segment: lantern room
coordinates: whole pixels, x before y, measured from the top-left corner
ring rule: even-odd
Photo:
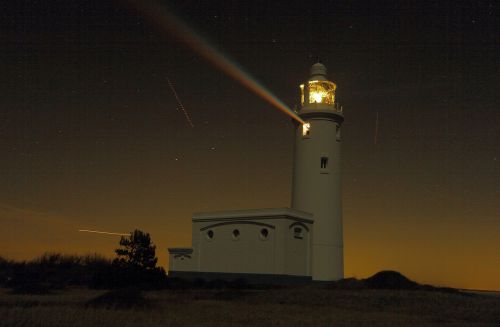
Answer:
[[[308,82],[305,84],[300,85],[301,93],[301,103],[302,107],[306,107],[313,104],[335,105],[335,96],[336,84],[332,82],[327,80],[326,76],[327,72],[326,67],[320,63],[315,63],[311,68],[311,76]]]

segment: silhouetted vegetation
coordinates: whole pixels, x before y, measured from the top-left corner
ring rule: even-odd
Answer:
[[[119,243],[121,248],[116,249],[117,258],[113,260],[113,264],[122,267],[132,267],[143,270],[152,270],[156,269],[157,259],[155,254],[156,246],[151,241],[150,234],[136,229],[128,236],[122,236]]]
[[[46,253],[41,256],[32,260],[18,262],[0,259],[0,286],[12,288],[15,293],[47,294],[51,290],[63,289],[68,286],[85,286],[93,288],[106,287],[109,281],[106,281],[112,269],[111,260],[98,255],[88,255],[84,256],[68,255],[56,253]]]
[[[96,305],[115,301],[117,306],[136,301],[140,302],[140,290],[156,290],[160,289],[183,290],[201,289],[210,290],[221,290],[213,295],[217,298],[230,300],[243,296],[238,290],[267,290],[278,289],[284,286],[270,285],[258,285],[250,283],[244,279],[238,279],[230,281],[220,280],[206,280],[202,279],[188,280],[177,278],[168,278],[163,268],[157,267],[156,248],[152,242],[149,234],[139,230],[134,230],[129,236],[121,237],[119,244],[119,248],[115,250],[117,257],[112,260],[96,254],[83,256],[67,255],[56,253],[47,253],[31,261],[16,262],[0,257],[0,286],[10,288],[12,293],[21,294],[48,294],[52,291],[62,289],[68,286],[82,286],[94,289],[126,289],[109,293],[91,303]],[[416,290],[450,292],[458,292],[450,288],[441,288],[428,285],[421,285],[394,271],[382,271],[366,279],[349,278],[334,282],[315,284],[327,289],[356,290],[366,289],[397,290]]]
[[[121,248],[116,250],[117,258],[112,260],[96,254],[83,256],[71,255],[56,253],[46,253],[39,257],[29,261],[17,262],[0,258],[0,286],[11,288],[13,292],[21,294],[47,294],[51,291],[65,288],[69,286],[79,286],[100,289],[108,289],[121,288],[133,286],[137,288],[150,289],[157,289],[166,287],[166,274],[163,268],[156,266],[155,247],[151,242],[149,234],[137,230],[132,233],[130,238],[122,238],[120,242]]]
[[[186,280],[178,278],[168,278],[163,268],[156,266],[155,246],[151,241],[150,234],[135,229],[128,237],[122,237],[120,241],[120,248],[116,249],[117,256],[113,261],[97,254],[84,256],[66,255],[55,253],[47,253],[30,261],[15,262],[0,257],[0,286],[10,288],[12,293],[19,294],[48,294],[55,290],[59,290],[69,286],[81,286],[97,289],[125,289],[110,292],[90,303],[90,305],[114,305],[119,306],[136,304],[141,306],[141,290],[156,290],[160,289],[183,290],[200,289],[220,291],[212,295],[217,299],[225,299],[230,300],[242,297],[240,290],[269,290],[281,288],[276,285],[259,285],[248,283],[244,278],[231,281],[219,280]],[[458,292],[450,288],[441,288],[428,285],[421,285],[394,271],[382,271],[366,279],[349,278],[334,282],[315,284],[327,289],[356,290],[366,289],[397,290],[415,290],[450,292]]]
[[[127,242],[120,242],[128,247],[128,252],[120,252],[122,257],[112,260],[96,254],[83,256],[67,255],[56,253],[47,253],[30,261],[17,262],[0,257],[0,287],[10,288],[12,293],[21,294],[49,294],[53,291],[63,289],[69,286],[86,287],[93,289],[119,289],[132,287],[137,290],[156,290],[160,289],[183,290],[201,289],[210,290],[220,290],[226,292],[214,295],[227,298],[238,297],[242,294],[232,294],[231,291],[244,290],[266,290],[279,289],[285,287],[276,285],[261,285],[249,283],[244,279],[238,279],[230,281],[220,280],[206,280],[202,279],[188,280],[177,278],[169,278],[162,267],[156,267],[156,259],[154,255],[154,245],[147,241],[141,244],[149,250],[145,251],[139,250]],[[421,285],[394,271],[382,271],[366,279],[347,278],[339,281],[319,284],[322,288],[329,289],[358,290],[365,289],[414,290],[435,291],[452,293],[458,291],[451,288],[436,287],[429,285]],[[147,258],[141,264],[141,258]],[[135,251],[143,253],[138,256]]]
[[[41,257],[30,261],[17,262],[9,261],[9,265],[3,265],[0,269],[1,280],[0,286],[10,288],[19,293],[46,294],[51,290],[63,289],[70,286],[87,287],[97,289],[110,289],[134,286],[145,289],[157,289],[164,288],[167,284],[165,271],[161,268],[149,271],[145,271],[134,267],[126,267],[113,265],[111,260],[96,256],[88,256],[82,257],[57,254],[45,254]]]
[[[113,271],[113,287],[130,287],[130,285],[146,289],[156,289],[165,287],[166,279],[166,274],[164,268],[156,266],[157,260],[155,253],[156,247],[152,242],[149,234],[139,230],[135,230],[128,236],[122,236],[120,240],[120,248],[115,250],[117,257],[112,261]]]
[[[0,324],[22,326],[98,326],[123,326],[133,322],[138,325],[201,325],[224,326],[244,325],[260,326],[268,324],[279,325],[302,325],[319,326],[328,325],[419,326],[423,325],[438,326],[445,324],[456,326],[497,325],[500,297],[479,295],[469,296],[455,290],[419,284],[394,271],[382,271],[368,278],[359,280],[352,278],[330,283],[312,283],[305,285],[285,286],[248,284],[244,279],[230,281],[218,280],[188,280],[166,277],[164,271],[156,267],[145,268],[138,265],[116,264],[111,260],[97,255],[77,256],[48,253],[30,261],[17,262],[0,258],[0,285],[11,290],[0,290],[0,316],[5,317]],[[63,290],[67,286],[89,286]],[[101,287],[108,290],[94,290]]]

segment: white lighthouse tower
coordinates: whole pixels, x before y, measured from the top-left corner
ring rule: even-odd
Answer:
[[[335,103],[335,94],[336,84],[328,80],[326,67],[320,63],[316,63],[311,68],[311,76],[305,84],[300,85],[301,93],[301,106],[298,111],[299,116],[307,123],[303,125],[297,124],[296,128],[292,198],[292,208],[299,210],[312,213],[314,221],[314,235],[312,247],[312,279],[320,281],[338,280],[343,278],[343,239],[340,162],[340,135],[341,125],[344,119],[341,107]]]
[[[190,279],[221,279],[225,280],[244,279],[251,283],[301,283],[311,281],[331,281],[343,278],[343,241],[340,162],[340,128],[344,119],[341,107],[335,103],[335,84],[327,79],[325,66],[317,62],[311,68],[311,75],[308,81],[301,86],[301,106],[296,112],[305,123],[296,125],[292,201],[292,208],[269,208],[195,213],[192,217],[192,248],[169,248],[169,275]]]

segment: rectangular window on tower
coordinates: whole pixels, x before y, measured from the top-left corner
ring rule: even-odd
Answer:
[[[327,155],[322,155],[320,158],[320,172],[323,173],[329,173],[329,167],[328,169],[329,159]]]

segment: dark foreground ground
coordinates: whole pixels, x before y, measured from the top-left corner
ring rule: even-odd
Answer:
[[[130,290],[110,291],[79,289],[69,289],[42,295],[13,294],[10,290],[0,288],[0,326],[121,326],[233,326],[237,325],[254,326],[500,326],[500,297],[494,295],[466,294],[458,292],[443,292],[420,290],[385,290],[363,289],[356,290],[334,289],[323,286],[316,285],[288,288],[265,290],[213,289],[169,290],[142,292]]]

